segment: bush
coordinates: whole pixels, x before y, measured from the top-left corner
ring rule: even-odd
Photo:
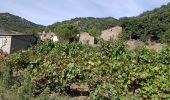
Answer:
[[[170,75],[169,69],[170,65],[169,60],[170,51],[169,47],[166,48],[159,52],[149,50],[143,47],[139,48],[135,50],[129,51],[124,43],[120,41],[116,41],[113,43],[101,42],[99,46],[93,47],[88,45],[84,45],[75,43],[70,43],[61,42],[53,43],[52,40],[44,43],[40,43],[32,47],[25,51],[19,52],[11,55],[6,59],[5,66],[10,70],[7,70],[9,76],[8,79],[13,80],[11,84],[7,84],[11,87],[21,90],[19,94],[23,94],[30,95],[30,91],[28,94],[24,91],[27,90],[28,82],[31,87],[31,96],[38,97],[44,93],[48,88],[48,96],[51,93],[56,93],[60,96],[65,95],[70,95],[70,88],[71,84],[82,83],[87,84],[91,91],[87,91],[90,99],[121,99],[126,98],[149,99],[166,99],[170,96],[169,92],[170,80],[169,74]],[[137,51],[139,55],[139,61],[136,60]],[[29,75],[31,81],[26,80]],[[21,83],[19,87],[18,83]]]

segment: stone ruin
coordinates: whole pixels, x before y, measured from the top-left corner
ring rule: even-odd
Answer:
[[[54,35],[56,34],[50,31],[48,32],[43,31],[41,34],[39,31],[38,35],[39,33],[40,38],[42,41],[53,40],[54,42],[59,41],[58,36]]]
[[[94,37],[89,34],[90,33],[84,32],[80,34],[79,38],[79,42],[81,42],[83,44],[87,44],[94,45]]]
[[[117,39],[118,39],[120,33],[121,35],[122,31],[122,27],[118,26],[110,28],[109,29],[103,30],[101,35],[100,38],[106,41],[113,41]]]

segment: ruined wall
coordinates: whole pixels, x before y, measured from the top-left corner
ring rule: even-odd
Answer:
[[[83,44],[87,44],[94,45],[94,37],[89,35],[89,33],[85,32],[80,34],[79,42],[81,42]]]
[[[118,26],[114,27],[113,27],[106,30],[102,31],[102,33],[100,37],[101,38],[106,41],[110,41],[115,40],[117,39],[120,33],[122,33],[122,27]]]
[[[43,31],[42,33],[39,33],[40,38],[42,41],[53,40],[54,42],[59,41],[59,40],[58,36],[54,35],[56,34],[50,31],[48,32]]]

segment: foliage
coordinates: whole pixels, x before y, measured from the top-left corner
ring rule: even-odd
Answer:
[[[11,30],[19,32],[28,33],[36,33],[40,31],[44,28],[44,26],[36,24],[26,20],[27,19],[20,18],[22,17],[15,16],[11,14],[7,13],[0,13],[0,27]]]
[[[165,43],[169,43],[170,34],[169,30],[170,24],[170,4],[166,4],[168,5],[164,5],[160,8],[157,8],[151,11],[148,11],[143,13],[138,16],[134,17],[127,17],[121,18],[118,20],[111,17],[101,18],[85,17],[87,18],[75,18],[73,19],[55,23],[46,27],[39,25],[35,24],[17,16],[12,15],[8,13],[1,13],[0,16],[0,27],[3,27],[12,30],[20,32],[32,33],[36,33],[42,30],[46,31],[50,30],[55,32],[62,37],[72,37],[72,35],[76,35],[73,33],[82,32],[89,32],[91,35],[96,37],[100,35],[102,30],[119,25],[122,26],[123,30],[121,37],[125,39],[139,39],[145,42],[149,41],[148,40]]]
[[[66,24],[71,24],[76,26],[79,32],[83,32],[82,31],[91,33],[93,36],[97,36],[100,35],[101,31],[105,29],[119,25],[122,26],[123,30],[122,37],[126,39],[139,39],[145,42],[149,41],[148,40],[160,42],[165,43],[169,43],[170,31],[169,33],[170,22],[169,24],[170,18],[169,19],[170,13],[170,4],[166,4],[168,5],[164,5],[160,8],[157,8],[151,11],[148,11],[143,13],[138,16],[134,17],[127,17],[121,18],[118,20],[115,19],[110,17],[106,18],[94,18],[90,17],[84,18],[77,18],[65,21],[48,26],[50,28],[48,29],[54,30],[55,27],[59,25]]]
[[[89,94],[89,98],[99,100],[105,99],[109,100],[116,99],[124,99],[128,98],[135,99],[167,99],[170,97],[169,90],[170,85],[169,58],[169,52],[170,48],[168,47],[159,52],[149,50],[143,47],[130,51],[127,49],[123,42],[119,41],[115,41],[114,43],[104,42],[100,42],[100,45],[96,47],[92,47],[88,45],[84,45],[75,43],[70,43],[72,44],[61,42],[54,43],[50,41],[40,43],[35,46],[28,49],[28,50],[16,53],[11,55],[6,59],[5,66],[10,69],[11,73],[9,79],[14,81],[9,81],[11,87],[16,86],[15,88],[21,90],[22,94],[27,88],[21,88],[28,85],[24,83],[30,83],[31,89],[31,96],[38,97],[48,90],[48,95],[51,93],[58,93],[59,97],[65,94],[70,95],[70,85],[74,83],[82,83],[87,84],[90,89]],[[31,81],[27,82],[25,77],[28,77],[29,74]],[[139,60],[137,60],[137,57],[139,53]],[[21,82],[21,86],[17,85]]]
[[[101,18],[85,17],[87,18],[75,18],[73,19],[55,23],[46,27],[39,25],[35,24],[17,16],[12,15],[7,13],[1,13],[0,16],[0,27],[3,27],[12,30],[20,32],[32,33],[36,33],[39,31],[43,30],[48,31],[50,30],[56,33],[62,37],[72,37],[72,35],[76,35],[73,33],[82,32],[88,32],[93,36],[98,37],[101,33],[102,30],[107,29],[111,27],[118,26],[118,25],[122,26],[123,30],[121,37],[125,39],[139,39],[145,42],[149,41],[148,40],[165,43],[169,43],[170,34],[169,30],[170,24],[170,17],[169,19],[170,13],[170,4],[166,4],[168,5],[164,5],[160,8],[157,8],[151,11],[148,11],[143,13],[138,16],[134,17],[127,17],[121,18],[118,20],[111,17]]]
[[[93,28],[91,29],[87,32],[91,34],[90,35],[95,37],[100,36],[101,32],[101,31],[95,28]]]
[[[152,11],[148,11],[136,17],[132,17],[126,18],[128,17],[122,18],[120,19],[121,25],[128,36],[125,38],[129,38],[132,37],[134,39],[140,39],[144,41],[147,41],[149,38],[154,41],[159,41],[159,43],[162,39],[162,42],[166,43],[167,42],[169,43],[168,37],[170,37],[168,30],[169,30],[170,25],[169,20],[170,22],[170,4],[166,5],[165,7],[165,5],[158,9],[159,8],[157,8]]]
[[[74,26],[70,24],[65,24],[57,26],[56,26],[54,30],[57,35],[64,40],[67,40],[71,38],[76,36],[77,33],[78,35],[78,31],[75,26]]]
[[[54,30],[55,28],[55,27],[65,24],[69,24],[73,25],[77,28],[79,32],[92,32],[91,34],[95,36],[100,35],[101,31],[102,30],[112,27],[113,27],[119,24],[119,21],[116,19],[110,17],[104,18],[99,18],[88,17],[84,18],[77,18],[65,21],[59,23],[59,22],[49,26],[48,25],[49,29]]]
[[[71,85],[76,83],[87,84],[89,89],[86,94],[80,94],[88,97],[93,100],[109,100],[118,99],[123,100],[127,99],[140,100],[155,100],[170,99],[170,69],[169,71],[170,63],[170,47],[167,46],[158,52],[148,49],[145,47],[139,47],[133,50],[128,50],[124,42],[119,40],[112,43],[109,42],[99,41],[99,45],[95,46],[85,45],[78,43],[56,42],[49,41],[45,42],[41,42],[27,50],[25,50],[9,55],[0,69],[0,79],[2,80],[0,83],[0,94],[1,98],[4,98],[6,93],[17,95],[17,99],[30,99],[36,98],[43,99],[42,96],[47,100],[54,92],[58,96],[77,96],[70,93],[75,91],[71,90]],[[146,42],[150,38],[157,41],[161,41],[165,43],[169,43],[169,8],[169,4],[150,12],[146,12],[137,17],[125,18],[120,19],[121,24],[124,29],[122,37],[125,38],[133,38],[137,39],[139,38]],[[119,24],[119,21],[111,18],[95,19],[97,18],[77,18],[70,20],[55,24],[46,28],[46,30],[50,29],[54,30],[57,34],[65,40],[75,36],[78,31],[85,31],[89,32],[94,36],[98,36],[102,30]]]
[[[160,39],[162,43],[170,43],[170,30],[167,30],[165,33],[160,35]]]

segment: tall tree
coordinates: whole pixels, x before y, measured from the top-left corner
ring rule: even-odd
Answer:
[[[75,35],[79,33],[77,29],[74,25],[68,24],[64,24],[62,25],[56,26],[54,30],[54,32],[58,35],[61,40],[69,40],[71,38],[77,36]]]

